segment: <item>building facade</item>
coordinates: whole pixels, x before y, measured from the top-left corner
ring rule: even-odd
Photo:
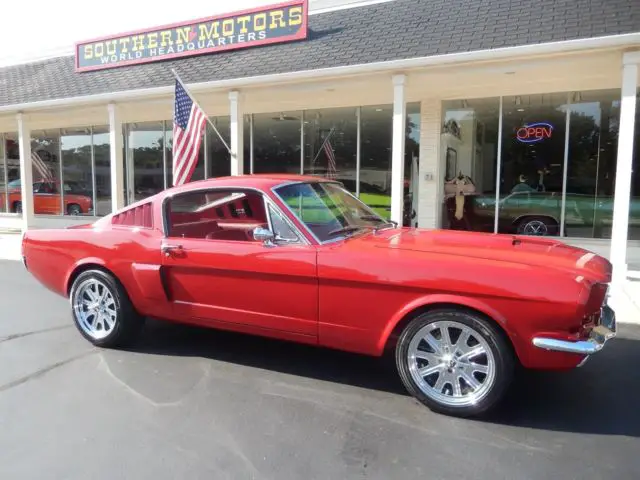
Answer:
[[[172,186],[172,126],[174,70],[210,117],[193,180],[246,173],[286,172],[336,176],[351,191],[385,217],[411,226],[550,236],[593,249],[605,250],[619,279],[637,266],[634,249],[640,250],[640,82],[640,4],[629,0],[548,2],[542,10],[537,2],[416,2],[412,0],[383,1],[314,3],[294,2],[191,25],[186,24],[85,42],[76,47],[76,54],[0,68],[0,228],[45,228],[85,223]],[[184,48],[177,53],[182,28]]]

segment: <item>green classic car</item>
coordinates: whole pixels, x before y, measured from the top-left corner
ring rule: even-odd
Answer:
[[[552,236],[559,235],[562,205],[562,192],[551,192],[526,191],[511,193],[500,198],[499,203],[498,233],[511,233],[529,235]],[[566,193],[565,232],[572,230],[571,236],[592,237],[598,229],[610,229],[613,219],[613,197],[606,196],[596,197],[592,195]],[[447,216],[450,223],[450,228],[467,230],[492,232],[494,230],[495,194],[471,194],[465,196],[464,213],[461,219],[455,218],[455,196],[448,197],[445,201]],[[630,209],[630,227],[640,227],[640,198],[632,198]]]

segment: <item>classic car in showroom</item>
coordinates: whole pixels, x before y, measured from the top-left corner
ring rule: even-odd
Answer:
[[[560,232],[560,225],[562,205],[562,192],[528,191],[519,191],[502,196],[498,203],[498,232],[540,236],[558,236]],[[565,199],[565,231],[571,231],[574,236],[594,237],[592,229],[610,229],[613,222],[613,197],[567,192]],[[455,196],[451,195],[445,199],[445,208],[449,224],[453,229],[493,232],[496,200],[495,194],[470,193],[464,195],[464,212],[461,219],[455,217]],[[640,198],[632,198],[630,205],[630,228],[640,228]]]
[[[93,213],[93,200],[90,191],[88,192],[80,187],[76,182],[64,182],[64,195],[62,196],[60,192],[60,181],[51,181],[41,180],[33,183],[33,192],[34,214],[47,214],[58,215],[62,214],[71,215],[84,215]],[[7,187],[9,211],[16,213],[22,213],[21,181],[18,179],[8,183]],[[2,204],[5,200],[5,195],[0,195],[0,210],[7,208]]]
[[[335,181],[312,176],[282,175],[249,175],[197,181],[166,190],[89,224],[62,229],[28,230],[23,234],[22,251],[24,267],[44,286],[69,300],[73,320],[81,336],[98,347],[117,348],[132,344],[140,333],[147,317],[234,331],[393,359],[402,383],[415,398],[434,411],[464,417],[480,415],[494,408],[504,395],[518,369],[568,370],[580,366],[616,334],[615,314],[607,303],[612,264],[588,251],[547,238],[401,227],[384,219]]]

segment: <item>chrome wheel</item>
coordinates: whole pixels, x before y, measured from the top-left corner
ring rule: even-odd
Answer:
[[[82,282],[77,288],[73,300],[73,310],[80,328],[89,336],[97,340],[105,338],[112,333],[116,325],[118,319],[117,308],[113,293],[109,289],[106,284],[94,278],[90,278]]]
[[[494,385],[496,376],[496,362],[492,351],[488,343],[478,331],[462,323],[454,321],[438,321],[424,326],[412,337],[407,350],[407,358],[410,375],[420,391],[433,400],[445,406],[456,407],[475,405],[488,395]]]
[[[523,225],[522,229],[522,233],[526,235],[543,236],[547,235],[548,231],[547,225],[543,221],[539,220],[532,220]]]

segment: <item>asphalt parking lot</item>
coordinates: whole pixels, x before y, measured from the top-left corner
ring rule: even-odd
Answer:
[[[67,302],[39,286],[17,262],[0,260],[0,479],[176,479],[432,479],[640,479],[640,328],[621,325],[619,337],[581,369],[563,374],[529,373],[518,380],[499,412],[484,421],[459,420],[431,413],[408,396],[395,376],[376,359],[245,336],[150,321],[141,343],[132,351],[99,350],[84,341],[72,325]]]

